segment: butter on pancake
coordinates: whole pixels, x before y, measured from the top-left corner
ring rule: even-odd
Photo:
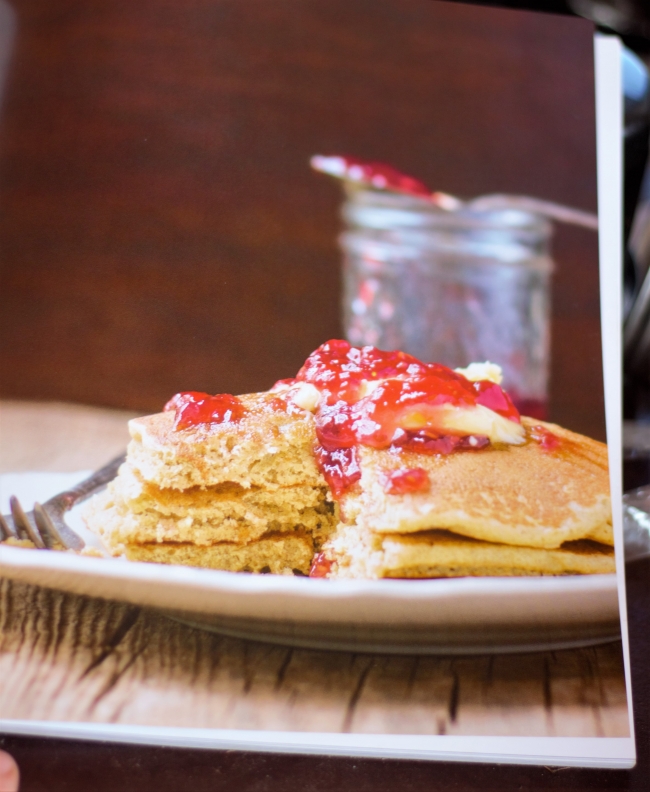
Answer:
[[[358,456],[361,469],[360,487],[342,497],[341,508],[345,522],[355,521],[364,530],[385,534],[406,534],[432,529],[446,529],[461,535],[496,543],[551,549],[573,540],[589,538],[613,545],[606,445],[556,426],[523,417],[527,440],[523,445],[496,445],[474,451],[465,451],[444,455],[429,455],[406,452],[397,454],[369,448],[359,448]],[[427,491],[388,495],[384,489],[387,471],[422,467],[428,474],[431,486]],[[547,449],[531,435],[540,426],[559,440],[558,448]]]

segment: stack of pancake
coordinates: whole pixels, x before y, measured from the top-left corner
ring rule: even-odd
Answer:
[[[260,573],[308,574],[316,553],[331,577],[383,578],[589,574],[614,572],[613,540],[606,445],[553,425],[522,418],[526,436],[522,445],[492,444],[480,449],[458,451],[445,455],[356,447],[362,479],[335,503],[315,460],[316,431],[313,411],[295,406],[278,410],[276,394],[264,393],[240,397],[247,411],[240,421],[199,425],[175,431],[173,410],[131,421],[127,461],[107,491],[91,500],[85,517],[90,528],[100,535],[111,552],[129,559]],[[430,484],[425,490],[392,495],[385,482],[392,472],[425,470]]]
[[[499,576],[607,573],[615,571],[606,445],[558,427],[523,418],[527,441],[521,445],[495,445],[479,450],[440,455],[398,453],[359,447],[361,474],[360,486],[341,498],[341,522],[334,536],[325,544],[324,555],[333,565],[331,576],[362,578],[424,578],[458,576]],[[430,484],[426,491],[397,494],[386,493],[386,481],[392,472],[411,469],[426,470]],[[545,447],[545,438],[553,438],[552,447]]]
[[[110,551],[129,559],[239,571],[284,574],[308,574],[313,557],[336,524],[336,509],[326,484],[316,466],[313,451],[314,440],[313,415],[300,409],[278,410],[274,394],[263,393],[240,397],[247,411],[239,423],[203,424],[181,431],[174,430],[174,411],[166,412],[130,421],[131,440],[125,463],[107,490],[89,502],[85,516],[89,528],[99,534]]]

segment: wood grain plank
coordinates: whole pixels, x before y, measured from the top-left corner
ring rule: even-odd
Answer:
[[[408,657],[308,651],[233,639],[193,629],[156,613],[121,604],[70,595],[4,580],[0,584],[0,718],[101,722],[186,727],[417,734],[611,736],[628,734],[620,644],[555,653],[465,658]]]
[[[544,706],[543,687],[543,668],[544,652],[527,655],[505,655],[476,659],[458,659],[454,661],[454,673],[458,681],[458,717],[450,725],[449,733],[464,733],[468,728],[475,733],[501,735],[524,733],[533,736],[548,735],[550,731]]]

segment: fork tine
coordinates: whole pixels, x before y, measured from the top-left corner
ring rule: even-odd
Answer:
[[[40,503],[35,502],[33,509],[35,522],[48,548],[51,549],[53,545],[53,540],[67,548],[70,546],[65,542],[56,526],[49,515]]]
[[[38,549],[45,549],[45,544],[37,528],[30,522],[20,504],[18,500],[15,496],[11,496],[10,501],[10,507],[14,522],[19,533],[23,531]]]
[[[66,524],[64,514],[76,504],[86,499],[113,480],[119,468],[125,462],[126,454],[121,454],[71,489],[60,493],[51,498],[42,505],[35,504],[34,511],[27,513],[33,517],[34,525],[14,495],[10,498],[11,520],[5,520],[0,514],[0,542],[7,538],[29,538],[35,546],[41,549],[51,549],[55,542],[59,542],[68,550],[80,551],[86,546],[82,537]]]
[[[7,522],[2,514],[0,514],[0,541],[11,538],[16,539],[19,537],[14,527]]]

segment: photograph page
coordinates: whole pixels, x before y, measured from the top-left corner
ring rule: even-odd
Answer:
[[[4,378],[0,395],[0,730],[11,733],[210,748],[598,767],[633,767],[635,758],[626,620],[621,465],[622,44],[575,17],[425,0],[217,0],[166,8],[142,51],[121,36],[117,8],[105,3],[59,20],[52,35],[79,44],[43,49],[37,6],[21,20],[21,46],[10,52],[2,110],[3,277],[1,329]],[[128,11],[134,29],[143,24],[136,6]],[[11,86],[30,84],[30,102]]]

